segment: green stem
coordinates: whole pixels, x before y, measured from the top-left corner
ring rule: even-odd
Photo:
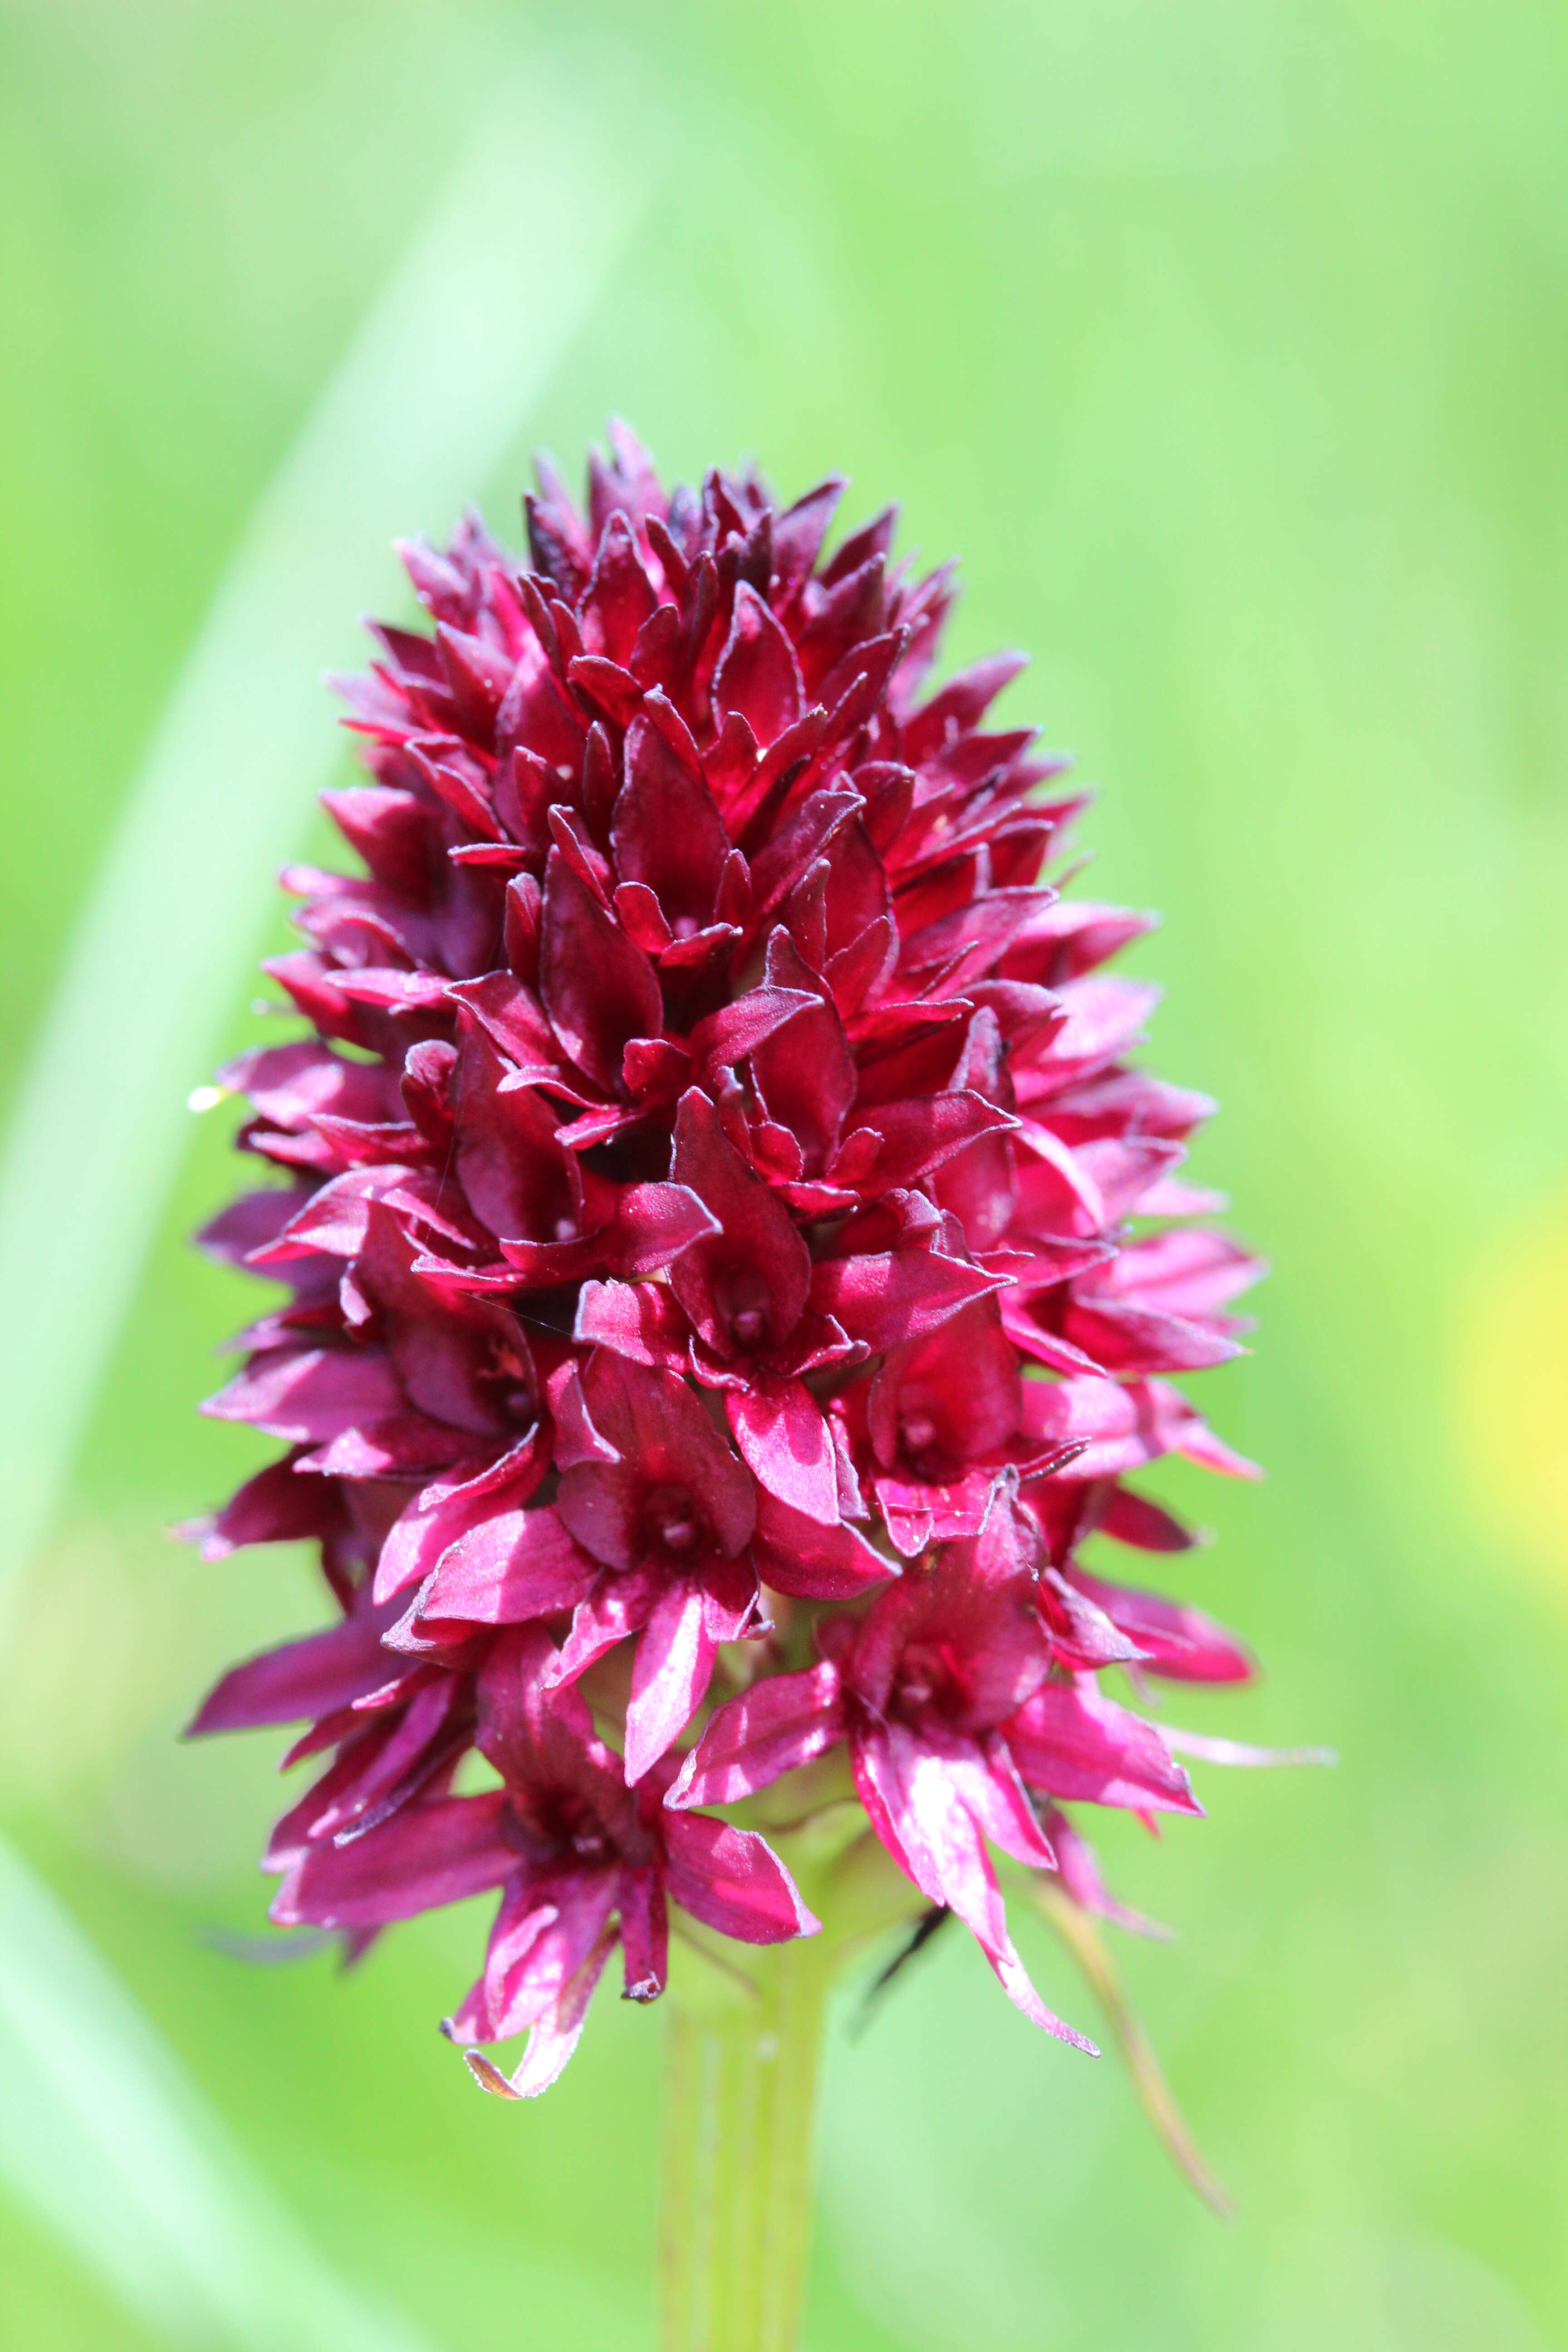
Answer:
[[[814,2124],[829,1967],[812,1938],[747,1955],[750,1986],[698,2000],[672,1989],[668,2000],[659,2246],[660,2352],[796,2352],[811,2225]]]

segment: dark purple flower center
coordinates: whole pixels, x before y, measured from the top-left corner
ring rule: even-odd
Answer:
[[[911,1458],[916,1458],[933,1449],[938,1440],[937,1425],[931,1412],[922,1403],[914,1403],[900,1407],[900,1426],[903,1452]]]
[[[619,1852],[619,1840],[607,1827],[591,1800],[578,1789],[556,1786],[525,1786],[510,1781],[509,1838],[539,1864],[549,1865],[569,1856],[584,1865],[614,1859]]]
[[[536,1401],[530,1368],[510,1343],[495,1335],[489,1340],[489,1360],[479,1367],[479,1379],[493,1386],[496,1405],[511,1418],[527,1421],[533,1417]]]
[[[913,1721],[930,1714],[952,1715],[963,1709],[966,1696],[951,1648],[947,1643],[913,1643],[905,1649],[896,1671],[889,1700],[889,1711]]]
[[[648,1496],[644,1510],[644,1538],[646,1549],[656,1555],[661,1551],[679,1558],[692,1554],[708,1532],[705,1524],[689,1491],[676,1485],[655,1488]]]
[[[742,1265],[713,1283],[714,1305],[733,1343],[742,1350],[752,1351],[767,1342],[771,1297],[765,1281],[753,1267]]]

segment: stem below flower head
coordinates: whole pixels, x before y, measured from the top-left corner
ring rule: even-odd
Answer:
[[[660,2352],[795,2352],[798,2338],[811,2226],[814,2125],[826,2000],[834,1958],[813,1937],[748,1954],[750,1986],[671,1988],[668,2001],[659,2217]]]

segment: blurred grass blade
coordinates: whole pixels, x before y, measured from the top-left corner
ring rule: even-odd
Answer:
[[[1230,2219],[1233,2209],[1226,2191],[1209,2169],[1173,2096],[1151,2042],[1129,2003],[1113,1960],[1092,1920],[1058,1888],[1036,1874],[1029,1880],[1029,1892],[1038,1910],[1069,1949],[1099,2000],[1130,2074],[1139,2101],[1165,2146],[1195,2190],[1221,2218]]]
[[[376,554],[395,530],[440,526],[501,458],[643,212],[658,165],[658,139],[641,139],[633,163],[537,68],[508,81],[257,508],[165,711],[79,922],[20,1094],[0,1170],[0,1288],[13,1340],[0,1362],[0,1611],[49,1523],[154,1233],[182,1148],[184,1097],[210,1063],[253,955],[274,870],[304,829],[311,790],[328,779],[339,745],[318,681],[322,665],[348,652],[353,617],[389,576]],[[64,1910],[16,1857],[0,1845],[0,2179],[170,2341],[283,2352],[413,2352],[419,2338],[361,2304],[330,2271]]]
[[[246,2347],[247,2352],[417,2352],[426,2340],[395,2315],[375,2311],[336,2277],[50,1891],[9,1848],[0,1842],[0,2179],[20,2205],[59,2235],[154,2333],[180,2345]]]
[[[0,1360],[0,1610],[47,1528],[143,1265],[180,1155],[186,1095],[206,1075],[256,948],[275,870],[299,839],[342,746],[319,680],[324,665],[352,652],[354,615],[392,583],[386,544],[395,531],[442,527],[500,460],[640,218],[662,164],[658,127],[642,109],[637,142],[617,142],[538,67],[512,75],[465,144],[458,169],[329,383],[252,518],[164,713],[79,921],[20,1093],[0,1170],[0,1286],[11,1341]]]

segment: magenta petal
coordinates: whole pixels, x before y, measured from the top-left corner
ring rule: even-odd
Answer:
[[[1116,1540],[1137,1549],[1158,1552],[1179,1552],[1190,1549],[1197,1539],[1194,1530],[1152,1499],[1119,1483],[1110,1494],[1099,1522],[1100,1529]]]
[[[955,1911],[989,1951],[1006,1943],[1005,1906],[977,1825],[961,1796],[942,1755],[903,1724],[895,1720],[857,1732],[851,1740],[851,1759],[858,1788],[875,1829],[891,1854],[928,1899]]]
[[[1204,1369],[1229,1360],[1243,1352],[1240,1344],[1213,1327],[1148,1308],[1138,1301],[1110,1299],[1089,1295],[1075,1294],[1064,1318],[1066,1335],[1097,1363],[1118,1373],[1147,1373]]]
[[[668,1288],[647,1283],[585,1282],[579,1297],[574,1337],[584,1343],[603,1347],[633,1361],[679,1372],[686,1368],[689,1324]]]
[[[558,1471],[590,1464],[615,1465],[622,1459],[617,1448],[598,1430],[592,1420],[576,1363],[569,1362],[552,1377],[548,1391],[555,1424],[553,1455]]]
[[[711,1072],[739,1062],[770,1036],[819,1000],[814,992],[763,984],[754,988],[700,1020],[692,1030],[689,1043],[704,1072]]]
[[[625,1769],[627,1785],[635,1785],[670,1747],[699,1708],[711,1678],[717,1647],[705,1624],[704,1595],[699,1584],[679,1581],[669,1585],[653,1608],[637,1646],[626,1720]]]
[[[493,1933],[483,1979],[488,2030],[474,2038],[502,2041],[533,2025],[552,2008],[594,1948],[616,1899],[618,1874],[612,1865],[560,1874],[531,1889],[524,1899],[531,1907],[509,1931],[505,1905]]]
[[[1019,1771],[1028,1785],[1051,1797],[1126,1807],[1137,1811],[1202,1812],[1186,1776],[1153,1725],[1106,1698],[1088,1675],[1070,1684],[1045,1684],[1002,1728]]]
[[[763,1488],[793,1509],[826,1527],[837,1527],[839,1521],[838,1478],[836,1456],[828,1424],[819,1407],[800,1381],[770,1380],[728,1393],[726,1412],[742,1454]]]
[[[534,1800],[537,1790],[567,1794],[576,1809],[595,1815],[603,1827],[618,1834],[629,1823],[629,1806],[619,1770],[619,1760],[595,1732],[591,1714],[578,1692],[563,1682],[560,1656],[544,1628],[531,1625],[501,1633],[489,1649],[479,1675],[477,1745],[505,1780],[512,1811],[534,1834],[531,1843],[542,1851],[558,1843],[559,1823],[549,1805],[542,1817]]]
[[[713,703],[720,717],[734,711],[746,719],[758,744],[766,747],[799,719],[805,700],[798,664],[788,636],[750,584],[742,581],[736,589],[732,627],[713,678]]]
[[[611,1097],[619,1092],[623,1053],[629,1038],[658,1035],[663,1024],[662,998],[654,967],[573,871],[558,848],[552,848],[547,865],[541,948],[541,983],[545,1009],[556,1035],[571,1059]]]
[[[424,1489],[404,1510],[384,1541],[376,1567],[374,1599],[380,1603],[424,1580],[451,1544],[499,1510],[522,1507],[536,1489],[548,1468],[548,1454],[537,1427],[516,1447],[466,1480],[439,1482]]]
[[[787,1339],[805,1307],[812,1281],[811,1259],[805,1243],[768,1186],[753,1175],[725,1135],[717,1112],[706,1096],[692,1088],[679,1100],[672,1176],[696,1192],[722,1228],[718,1235],[698,1241],[675,1262],[669,1285],[701,1337],[721,1356],[751,1353],[762,1345],[778,1346]]]
[[[320,1445],[349,1430],[389,1419],[405,1409],[404,1391],[390,1360],[378,1350],[334,1348],[331,1349],[281,1349],[259,1356],[202,1408],[213,1417],[246,1422],[290,1444]]]
[[[1092,2057],[1100,2056],[1100,2047],[1049,2010],[1037,1994],[1009,1937],[995,1952],[981,1945],[1005,1993],[1024,2016],[1046,2032]]]
[[[712,1562],[695,1578],[704,1595],[704,1622],[710,1638],[717,1643],[745,1639],[755,1623],[759,1602],[758,1578],[749,1554],[739,1558]]]
[[[1053,1381],[1024,1381],[1022,1426],[1027,1436],[1052,1444],[1081,1443],[1087,1449],[1073,1465],[1074,1477],[1094,1478],[1121,1475],[1173,1451],[1228,1475],[1257,1477],[1257,1467],[1233,1453],[1215,1438],[1184,1395],[1162,1381],[1117,1381],[1086,1377]]]
[[[1070,1579],[1138,1647],[1145,1662],[1145,1671],[1169,1680],[1215,1683],[1243,1682],[1251,1679],[1257,1670],[1250,1654],[1240,1642],[1205,1612],[1160,1596],[1113,1584],[1089,1575],[1075,1560]]]
[[[314,1793],[326,1800],[304,1826],[308,1841],[363,1834],[420,1795],[439,1770],[468,1743],[470,1730],[463,1685],[458,1677],[444,1674],[412,1692],[405,1704],[393,1704],[380,1712],[376,1734],[365,1738],[350,1738],[339,1751],[340,1763],[352,1760],[354,1769],[346,1784],[332,1778],[330,1794],[321,1783]]]
[[[380,1642],[396,1613],[393,1609],[357,1612],[336,1625],[269,1651],[229,1671],[211,1691],[188,1729],[190,1736],[300,1721],[333,1713],[379,1687],[395,1669]]]
[[[928,1899],[952,1910],[968,1926],[1015,2006],[1042,2029],[1097,2056],[1095,2046],[1058,2018],[1038,1999],[1009,1937],[1004,1904],[978,1822],[941,1757],[899,1724],[890,1724],[858,1736],[850,1744],[857,1785],[879,1837]]]
[[[279,1924],[353,1928],[384,1925],[484,1891],[503,1882],[517,1866],[518,1853],[500,1831],[505,1795],[497,1790],[474,1798],[450,1798],[404,1808],[384,1825],[349,1845],[314,1844],[289,1871],[268,1915]]]
[[[973,1300],[1002,1286],[999,1278],[965,1263],[914,1249],[885,1255],[833,1259],[819,1263],[813,1270],[810,1292],[812,1307],[837,1320],[849,1336],[878,1350],[895,1347],[933,1329]]]
[[[1199,1318],[1214,1314],[1267,1274],[1266,1263],[1224,1234],[1207,1229],[1171,1228],[1123,1247],[1100,1286],[1117,1296],[1135,1297],[1176,1315]]]
[[[716,1710],[664,1801],[670,1808],[735,1802],[763,1789],[783,1775],[827,1751],[846,1736],[839,1669],[828,1661],[810,1670],[764,1678]]]
[[[554,2003],[531,2028],[523,2060],[510,2077],[475,2050],[465,2052],[465,2061],[479,2087],[506,2098],[521,2099],[539,2095],[557,2080],[576,2048],[595,1990],[618,1939],[618,1927],[611,1921],[603,1927],[596,1941]]]
[[[821,1925],[803,1903],[791,1875],[760,1834],[743,1832],[700,1813],[673,1813],[666,1818],[666,1882],[670,1896],[695,1917],[722,1933],[750,1944],[769,1944],[818,1932]]]
[[[890,1471],[900,1457],[918,1464],[932,1454],[960,1464],[1005,1444],[1017,1429],[1020,1408],[1020,1381],[1015,1351],[1003,1329],[995,1302],[983,1299],[947,1322],[936,1332],[887,1356],[867,1399],[871,1438],[879,1462]]]
[[[787,593],[793,593],[810,573],[816,564],[834,511],[847,485],[845,478],[832,475],[773,519],[772,552],[779,586]]]
[[[493,1234],[542,1244],[569,1240],[581,1229],[582,1182],[575,1160],[557,1141],[557,1116],[543,1096],[530,1086],[503,1089],[500,1082],[510,1069],[482,1034],[471,1033],[458,1065],[454,1162],[470,1206]]]
[[[624,1465],[637,1468],[650,1484],[680,1483],[689,1486],[710,1524],[719,1555],[731,1558],[744,1548],[755,1519],[752,1483],[689,1385],[668,1373],[643,1369],[607,1353],[591,1360],[584,1385],[596,1427],[617,1446]]]
[[[912,1646],[931,1659],[951,1661],[952,1680],[943,1708],[951,1727],[969,1733],[990,1729],[1017,1709],[1045,1678],[1051,1658],[1037,1612],[1028,1542],[1037,1542],[1030,1521],[999,1495],[980,1536],[950,1543],[940,1551],[933,1570],[908,1574],[878,1598],[858,1631],[847,1673],[858,1694],[874,1717],[887,1712],[905,1654]]]
[[[899,1568],[853,1528],[841,1522],[827,1528],[763,1490],[759,1490],[757,1527],[752,1548],[759,1575],[773,1590],[801,1598],[837,1601],[851,1600],[899,1573]]]
[[[557,1489],[557,1511],[576,1543],[595,1561],[616,1570],[628,1570],[642,1564],[642,1527],[645,1483],[637,1466],[618,1462],[615,1465],[574,1464],[563,1471]]]
[[[668,923],[698,927],[710,920],[731,846],[721,818],[705,782],[689,770],[646,718],[637,718],[627,731],[624,757],[626,781],[615,804],[611,832],[617,879],[644,886],[651,891]]]
[[[619,665],[628,660],[639,632],[656,609],[657,595],[638,556],[635,533],[626,513],[616,509],[603,522],[591,578],[577,611],[585,646]]]
[[[668,1265],[693,1243],[721,1231],[717,1220],[690,1188],[681,1184],[650,1183],[626,1186],[620,1193],[608,1263],[613,1273],[625,1278],[649,1274]]]
[[[658,1997],[665,1989],[668,1969],[668,1909],[664,1891],[652,1870],[627,1868],[622,1872],[618,1902],[626,1998],[643,2002]]]
[[[294,1188],[269,1187],[243,1193],[205,1226],[195,1237],[197,1246],[217,1262],[237,1265],[277,1239],[309,1197]]]
[[[527,1875],[505,1895],[491,1931],[483,1973],[451,2016],[443,2021],[443,2031],[451,2041],[463,2044],[502,2038],[497,2022],[508,1977],[519,1970],[543,1934],[560,1916],[558,1905],[538,1890],[531,1875]],[[552,1995],[547,1991],[538,2005],[545,2008]],[[521,2020],[518,2031],[531,2020]]]
[[[905,732],[906,753],[912,760],[923,760],[936,751],[954,732],[973,729],[1002,689],[1027,666],[1027,655],[1011,650],[985,657],[955,675],[909,719]]]
[[[857,1071],[837,1011],[826,997],[817,996],[794,1021],[754,1046],[751,1058],[753,1083],[770,1118],[790,1130],[800,1146],[806,1172],[819,1175],[832,1158],[857,1095]],[[770,938],[766,968],[769,983],[802,992],[813,988],[815,975],[782,926]]]
[[[598,1564],[572,1538],[555,1507],[538,1506],[501,1512],[471,1528],[450,1547],[419,1601],[420,1617],[491,1625],[514,1623],[576,1606],[592,1588]]]
[[[642,1630],[658,1600],[665,1580],[658,1571],[642,1570],[622,1575],[602,1574],[590,1594],[577,1604],[567,1639],[546,1675],[551,1683],[569,1683],[621,1641]]]
[[[1109,1615],[1055,1570],[1047,1567],[1043,1570],[1037,1589],[1041,1618],[1050,1640],[1055,1662],[1074,1671],[1097,1670],[1108,1664],[1148,1661],[1148,1654],[1129,1637]]]
[[[201,1541],[203,1559],[215,1561],[247,1545],[329,1537],[342,1520],[342,1506],[334,1489],[315,1476],[297,1473],[295,1455],[289,1455],[268,1465],[244,1484],[217,1514],[178,1529],[183,1539]]]
[[[1191,1756],[1195,1759],[1230,1767],[1255,1768],[1297,1767],[1303,1765],[1336,1765],[1339,1760],[1337,1750],[1324,1747],[1275,1748],[1185,1730],[1164,1723],[1148,1727],[1158,1730],[1165,1746],[1176,1754]]]
[[[743,1551],[755,1520],[753,1485],[688,1383],[663,1370],[642,1367],[606,1350],[592,1358],[582,1383],[593,1427],[620,1457],[613,1463],[572,1460],[561,1476],[557,1504],[565,1525],[594,1557],[618,1570],[653,1563],[677,1574]]]
[[[925,1745],[942,1759],[947,1779],[989,1841],[1015,1859],[1033,1868],[1055,1869],[1056,1856],[1040,1825],[1004,1740],[994,1732],[977,1739],[941,1732],[932,1725],[921,1734]]]
[[[984,1136],[1015,1126],[1010,1115],[976,1094],[965,1091],[935,1095],[882,1106],[854,1125],[840,1151],[839,1161],[851,1166],[862,1157],[859,1138],[868,1138],[871,1148],[863,1177],[858,1167],[840,1180],[858,1185],[872,1178],[877,1194],[914,1183]]]

